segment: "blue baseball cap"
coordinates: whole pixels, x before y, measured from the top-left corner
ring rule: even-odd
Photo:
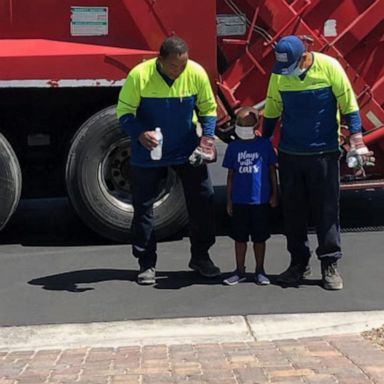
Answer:
[[[302,56],[305,51],[305,46],[301,39],[294,35],[289,35],[281,38],[274,48],[275,52],[276,60],[272,68],[272,72],[276,74],[288,75],[294,70]]]

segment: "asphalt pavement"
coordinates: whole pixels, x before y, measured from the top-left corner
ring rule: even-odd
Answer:
[[[332,292],[323,290],[320,285],[320,268],[318,260],[312,259],[313,276],[298,287],[281,287],[275,283],[275,276],[287,267],[288,261],[284,236],[277,231],[267,243],[266,270],[270,275],[273,284],[266,287],[257,286],[251,278],[254,267],[253,255],[248,251],[247,268],[249,280],[234,287],[223,286],[221,278],[209,279],[203,278],[188,269],[189,251],[189,242],[187,237],[165,241],[159,244],[158,278],[156,285],[147,287],[138,286],[135,281],[137,265],[131,254],[129,245],[115,244],[99,237],[85,227],[73,213],[65,200],[24,201],[7,228],[1,234],[0,257],[1,261],[0,278],[0,326],[47,324],[78,323],[213,316],[333,312],[380,310],[384,308],[383,285],[384,264],[382,259],[384,239],[381,227],[383,217],[379,209],[383,204],[382,194],[369,194],[355,199],[354,195],[343,203],[346,208],[344,215],[350,215],[352,207],[355,214],[352,221],[344,221],[347,227],[366,225],[370,230],[366,232],[344,232],[342,238],[345,257],[339,265],[346,285],[342,291]],[[224,224],[218,231],[217,242],[211,252],[212,259],[220,266],[224,276],[234,269],[233,243],[225,233],[225,219],[218,218]],[[316,242],[315,236],[311,235],[311,243],[315,248]]]

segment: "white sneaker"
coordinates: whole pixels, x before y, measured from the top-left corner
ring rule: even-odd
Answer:
[[[154,267],[151,267],[147,269],[140,269],[140,271],[138,275],[137,276],[137,280],[138,284],[145,285],[151,285],[156,283],[156,271]]]
[[[224,280],[223,279],[223,284],[233,286],[231,285],[235,285],[241,282],[246,280],[246,276],[240,273],[236,270],[233,274]]]

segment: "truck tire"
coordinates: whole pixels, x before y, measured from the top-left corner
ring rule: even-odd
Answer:
[[[0,135],[0,231],[4,227],[16,209],[20,199],[22,185],[21,170],[15,153],[9,143],[1,133]]]
[[[89,119],[82,125],[74,136],[68,155],[66,167],[66,183],[69,199],[80,217],[89,227],[102,236],[115,241],[125,243],[131,240],[131,226],[133,215],[130,174],[130,138],[122,133],[116,115],[114,105],[98,112]],[[154,205],[154,213],[156,234],[158,241],[171,236],[181,231],[187,223],[188,219],[181,182],[176,176],[172,169],[169,169],[167,179],[162,183]]]

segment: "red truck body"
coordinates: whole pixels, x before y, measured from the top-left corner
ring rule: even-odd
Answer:
[[[261,112],[274,57],[273,46],[282,35],[293,34],[302,35],[310,50],[320,51],[337,58],[345,68],[358,99],[364,128],[364,140],[375,153],[377,160],[375,167],[367,168],[367,178],[356,180],[342,160],[343,188],[381,188],[384,183],[384,0],[264,0],[207,0],[200,2],[188,0],[61,0],[0,0],[0,139],[3,154],[0,163],[5,167],[0,175],[6,182],[2,195],[3,207],[0,211],[0,229],[5,224],[17,206],[22,191],[24,197],[58,196],[66,189],[73,206],[87,224],[102,235],[120,241],[128,240],[132,209],[130,199],[129,140],[121,135],[114,113],[118,92],[129,70],[144,59],[156,56],[160,44],[165,37],[175,34],[184,38],[189,44],[191,57],[206,68],[217,93],[218,117],[217,136],[226,141],[230,137],[235,111],[243,105],[256,105]],[[167,236],[188,222],[178,183],[171,171],[155,206],[159,238]],[[342,130],[343,147],[348,145],[348,130]]]

